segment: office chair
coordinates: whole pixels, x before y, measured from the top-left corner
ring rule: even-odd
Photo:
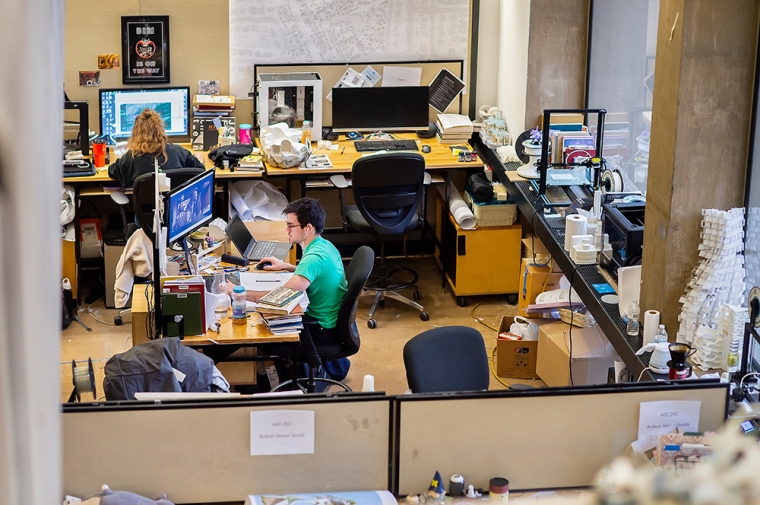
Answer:
[[[320,364],[322,359],[333,360],[350,356],[356,354],[360,347],[360,338],[356,321],[356,311],[358,299],[372,270],[374,261],[374,252],[369,246],[361,246],[355,253],[346,270],[346,275],[348,287],[340,307],[336,326],[341,343],[327,346],[315,346],[309,332],[310,323],[304,319],[304,329],[300,334],[302,353],[308,365],[308,378],[298,379],[298,387],[308,393],[315,393],[315,382],[336,385],[347,391],[351,391],[350,387],[339,381],[327,378],[313,377]],[[278,384],[272,391],[278,391],[286,388],[291,384],[291,380]]]
[[[153,242],[155,238],[153,227],[155,195],[155,180],[153,172],[138,176],[134,181],[132,189],[132,203],[137,224],[131,223],[127,226],[125,214],[123,207],[121,211],[126,233],[127,229],[131,230],[127,238],[139,227],[143,230],[148,238]],[[166,171],[171,189],[175,189],[206,170],[202,168],[181,168]],[[120,325],[125,322],[125,316],[131,316],[131,309],[123,309],[114,319],[114,324]],[[124,199],[119,197],[120,202]]]
[[[407,267],[396,265],[386,265],[385,242],[397,238],[421,224],[417,210],[424,194],[425,174],[425,158],[417,153],[400,152],[391,154],[379,154],[360,158],[354,164],[352,170],[352,186],[355,206],[347,207],[344,212],[346,222],[349,227],[359,232],[372,234],[381,243],[380,260],[376,278],[371,280],[364,290],[377,292],[369,313],[368,328],[375,328],[377,324],[373,316],[378,305],[384,304],[386,298],[392,298],[419,310],[421,319],[426,322],[430,317],[422,305],[396,292],[408,288],[414,288],[413,299],[418,300],[422,297],[416,286],[419,277],[415,271]],[[399,280],[393,276],[400,272],[411,274],[412,280]]]
[[[472,391],[488,390],[490,378],[488,358],[483,338],[479,332],[473,328],[461,326],[437,327],[411,338],[404,346],[403,355],[408,384],[413,393]]]

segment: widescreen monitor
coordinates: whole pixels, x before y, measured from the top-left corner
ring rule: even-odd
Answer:
[[[429,86],[424,86],[406,87],[333,88],[332,93],[332,129],[337,132],[354,131],[402,131],[427,130],[429,123]]]
[[[169,194],[167,202],[168,214],[167,224],[168,230],[168,243],[173,244],[213,220],[213,205],[215,170],[213,169],[200,174],[181,186],[172,190]],[[171,179],[171,171],[167,171],[167,176]]]
[[[153,109],[160,115],[164,122],[166,135],[170,137],[189,137],[189,122],[190,92],[189,87],[171,87],[173,88],[121,89],[100,89],[99,94],[100,120],[100,132],[104,137],[118,140],[130,137],[135,118],[146,108]]]

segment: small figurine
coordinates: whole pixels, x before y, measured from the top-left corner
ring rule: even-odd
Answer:
[[[418,495],[414,494],[409,494],[406,498],[406,503],[419,504],[420,502],[420,498]]]
[[[465,496],[472,499],[477,498],[482,496],[482,493],[476,492],[473,485],[469,485],[466,493]]]
[[[438,501],[439,503],[443,503],[444,501],[445,490],[440,473],[437,470],[434,476],[429,487],[427,494],[428,497]]]

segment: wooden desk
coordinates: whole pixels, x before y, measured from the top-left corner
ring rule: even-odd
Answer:
[[[342,138],[338,141],[333,141],[333,145],[338,144],[338,150],[320,149],[316,148],[316,142],[314,146],[314,154],[328,154],[333,167],[325,169],[300,169],[296,167],[284,169],[271,166],[265,162],[266,173],[268,177],[343,174],[350,173],[354,162],[366,153],[357,152],[352,140]],[[395,134],[399,139],[409,139],[416,140],[420,148],[424,145],[429,145],[432,150],[428,153],[424,153],[420,150],[415,152],[424,156],[427,170],[481,170],[484,165],[480,157],[477,162],[459,162],[458,157],[451,154],[450,146],[438,143],[437,139],[418,139],[416,134],[410,133]]]

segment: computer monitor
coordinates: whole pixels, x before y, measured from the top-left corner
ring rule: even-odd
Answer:
[[[135,118],[146,108],[155,110],[162,118],[165,124],[166,135],[170,137],[189,137],[189,122],[190,92],[189,87],[171,87],[173,88],[121,89],[100,89],[99,94],[100,120],[100,134],[107,138],[122,139],[130,137]]]
[[[429,123],[429,86],[405,87],[336,88],[332,89],[332,131],[342,132],[349,131],[400,131],[427,130]]]
[[[173,244],[213,220],[213,205],[215,170],[213,169],[200,174],[177,188],[171,190],[167,199],[168,217],[167,221],[168,233],[168,243]],[[171,171],[167,171],[167,176],[171,179]]]

